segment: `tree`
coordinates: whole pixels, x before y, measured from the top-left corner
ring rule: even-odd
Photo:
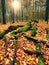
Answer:
[[[49,7],[49,0],[47,0],[46,3],[46,9],[45,18],[45,22],[46,20],[48,24],[48,19]]]
[[[24,16],[25,14],[25,19],[27,22],[28,16],[28,11],[30,4],[31,6],[31,1],[33,0],[23,0],[24,4],[23,2],[24,8],[25,10],[26,8],[25,12]]]
[[[5,0],[1,0],[2,10],[3,22],[4,25],[6,22],[6,9],[5,4]]]

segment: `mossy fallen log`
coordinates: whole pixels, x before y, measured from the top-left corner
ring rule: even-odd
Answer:
[[[8,33],[14,30],[15,30],[20,27],[23,27],[23,25],[18,25],[16,26],[12,26],[8,27],[8,29],[0,33],[0,39],[1,39]]]
[[[44,44],[48,41],[45,40],[39,40]]]
[[[31,36],[26,36],[26,35],[23,37],[27,38],[27,39],[32,41],[36,43],[42,43],[40,42],[36,39],[35,39]]]
[[[33,51],[25,50],[23,51],[29,55],[37,54],[36,55],[38,56],[42,54],[41,52]]]
[[[17,34],[23,32],[25,32],[31,29],[31,27],[32,27],[30,22],[28,23],[27,23],[26,27],[21,28],[17,30],[15,30],[11,32],[10,31],[10,36],[12,36],[12,37]]]
[[[25,26],[23,25],[18,25],[16,26],[11,26],[6,30],[4,31],[7,33],[17,29],[17,28]]]
[[[23,37],[27,38],[27,39],[32,41],[36,43],[40,43],[44,44],[48,41],[44,40],[38,40],[31,36],[26,36],[26,35]]]

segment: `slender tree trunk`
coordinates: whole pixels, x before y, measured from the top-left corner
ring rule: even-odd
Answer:
[[[23,6],[21,7],[22,15],[22,23],[23,21]],[[22,0],[21,4],[21,6],[23,2]]]
[[[7,23],[6,22],[6,9],[5,4],[5,0],[1,0],[2,8],[2,12],[3,20],[3,24]]]
[[[13,11],[13,15],[12,20],[13,18],[13,24],[14,22],[14,9]]]
[[[22,10],[22,23],[23,21],[23,8]]]
[[[27,5],[27,0],[26,3],[26,16],[27,14],[27,10],[28,12]],[[27,15],[26,17],[26,22],[27,20]]]
[[[46,3],[46,9],[45,18],[45,22],[46,20],[48,24],[48,19],[49,7],[49,0],[47,0]]]

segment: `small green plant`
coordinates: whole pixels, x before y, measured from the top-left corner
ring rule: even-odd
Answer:
[[[46,30],[47,34],[46,38],[48,38],[49,40],[49,29]]]
[[[27,24],[29,27],[31,24],[30,20]]]
[[[46,37],[49,39],[49,35],[48,33]]]
[[[38,57],[40,60],[44,60],[44,56],[43,55],[39,55]]]
[[[37,32],[37,28],[34,26],[30,29],[32,29],[31,36],[35,36]]]
[[[38,62],[38,64],[36,65],[45,65],[44,62]]]
[[[16,39],[14,42],[14,46],[17,47],[18,45],[18,43]]]
[[[41,50],[41,46],[38,44],[34,45],[36,46],[36,50],[39,51]]]
[[[19,65],[19,62],[17,61],[13,64],[15,65]]]
[[[10,33],[10,37],[13,38],[16,33],[17,35],[18,31],[19,30],[16,30]]]

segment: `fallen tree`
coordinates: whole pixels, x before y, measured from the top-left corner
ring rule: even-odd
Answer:
[[[8,33],[14,30],[15,30],[20,27],[23,27],[25,25],[18,25],[16,26],[12,26],[8,27],[8,29],[0,33],[0,39],[1,39]]]

